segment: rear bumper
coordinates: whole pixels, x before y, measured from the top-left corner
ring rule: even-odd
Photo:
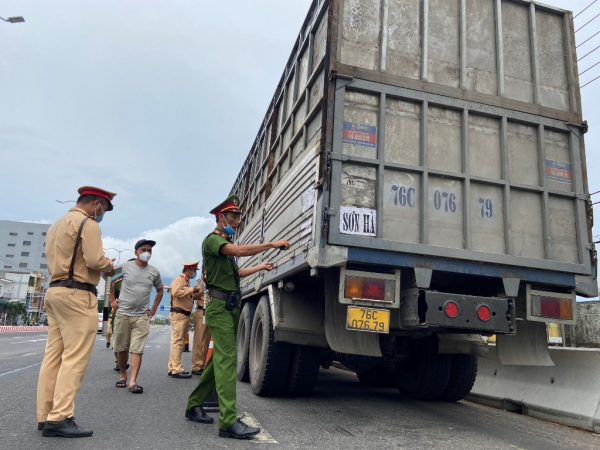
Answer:
[[[514,299],[462,295],[438,292],[414,288],[403,291],[400,310],[400,329],[416,329],[439,328],[488,333],[514,334],[516,332]],[[483,321],[477,316],[477,309],[483,305],[487,306],[491,312],[489,320]],[[458,305],[458,313],[456,317],[449,317],[445,312],[445,307],[450,301]]]

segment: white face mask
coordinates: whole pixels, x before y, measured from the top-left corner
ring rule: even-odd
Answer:
[[[139,255],[139,259],[143,262],[146,263],[150,260],[151,256],[152,255],[148,252],[144,252]]]

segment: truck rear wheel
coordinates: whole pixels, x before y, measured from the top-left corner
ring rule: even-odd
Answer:
[[[237,380],[244,382],[249,382],[249,358],[250,344],[251,330],[256,308],[256,304],[249,302],[244,305],[240,317],[238,326],[236,347],[237,345]]]
[[[316,347],[297,345],[293,345],[289,374],[285,390],[286,395],[295,396],[309,395],[313,390],[316,384],[321,363],[321,349]]]
[[[290,365],[291,345],[286,343],[275,342],[268,298],[263,296],[257,306],[252,324],[249,357],[249,371],[250,381],[254,394],[261,396],[271,396],[280,395],[286,386]]]
[[[477,357],[472,355],[459,354],[455,354],[451,356],[451,370],[448,385],[440,398],[442,400],[450,402],[455,402],[464,399],[470,392],[474,384],[477,374],[478,364]]]
[[[357,377],[361,383],[367,386],[378,387],[395,387],[395,375],[393,371],[386,370],[384,364],[380,364],[368,370],[360,372],[356,372]]]
[[[451,360],[450,355],[444,354],[437,354],[436,349],[436,340],[424,338],[423,339],[415,340],[411,343],[411,352],[409,358],[397,364],[395,373],[396,385],[401,394],[412,399],[425,400],[434,400],[440,398],[448,385],[451,368]]]

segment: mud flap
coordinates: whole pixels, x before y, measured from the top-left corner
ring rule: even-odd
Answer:
[[[344,305],[339,302],[339,269],[333,269],[327,271],[325,279],[326,292],[325,299],[325,332],[328,343],[331,349],[335,352],[358,355],[382,357],[379,341],[379,333],[346,330],[347,310],[347,305]]]
[[[547,337],[546,324],[541,322],[527,321],[523,319],[517,319],[516,324],[517,329],[516,335],[497,335],[496,340],[496,352],[498,360],[502,365],[509,366],[555,366],[549,354]]]

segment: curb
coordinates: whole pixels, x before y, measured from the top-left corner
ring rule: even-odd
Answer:
[[[5,332],[23,332],[48,331],[48,327],[46,326],[0,326],[0,333]]]

